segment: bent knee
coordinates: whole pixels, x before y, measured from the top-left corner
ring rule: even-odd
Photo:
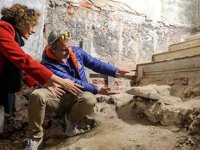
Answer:
[[[83,92],[82,97],[83,100],[86,105],[94,107],[93,106],[95,105],[96,101],[96,96],[93,94],[89,92]]]
[[[45,89],[37,89],[35,90],[30,94],[29,99],[29,103],[39,103],[44,104],[45,102],[45,100],[47,95],[45,91],[47,90]]]

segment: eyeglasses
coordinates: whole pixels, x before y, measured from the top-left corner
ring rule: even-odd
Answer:
[[[63,42],[69,39],[71,36],[70,32],[66,32],[66,33],[60,35],[59,40]]]

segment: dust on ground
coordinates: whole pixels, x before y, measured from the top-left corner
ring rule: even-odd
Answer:
[[[72,137],[67,137],[63,134],[64,130],[62,126],[59,122],[59,120],[54,120],[45,131],[44,141],[40,148],[42,150],[196,150],[200,149],[199,146],[199,137],[189,135],[186,128],[180,128],[173,126],[163,126],[159,124],[154,124],[150,122],[144,114],[140,114],[135,111],[133,105],[134,105],[132,96],[123,93],[113,97],[114,96],[98,96],[96,105],[94,109],[95,113],[89,117],[96,119],[97,126],[90,131],[83,134]],[[0,136],[0,150],[20,150],[25,148],[26,142],[26,137],[25,133],[26,129],[18,131],[6,134]],[[21,96],[18,100],[17,115],[18,120],[22,122],[27,122],[27,100]]]

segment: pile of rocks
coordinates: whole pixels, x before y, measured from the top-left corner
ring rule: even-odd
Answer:
[[[134,87],[127,91],[127,93],[134,95],[134,104],[136,111],[145,114],[150,121],[154,123],[159,123],[163,125],[176,125],[180,127],[184,127],[188,128],[191,133],[199,133],[200,131],[200,101],[198,98],[194,99],[189,99],[184,101],[180,98],[172,96],[170,92],[171,87],[166,85],[159,86],[155,85],[149,85],[145,86],[139,87]]]

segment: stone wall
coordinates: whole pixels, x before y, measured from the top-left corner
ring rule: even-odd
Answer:
[[[30,54],[35,57],[40,57],[42,51],[44,47],[43,34],[44,20],[45,24],[44,36],[46,37],[53,28],[61,28],[68,29],[72,32],[74,45],[78,45],[79,41],[83,41],[84,49],[93,56],[115,65],[125,63],[135,64],[150,61],[152,54],[168,50],[168,45],[180,41],[183,36],[189,34],[193,28],[199,26],[199,0],[193,0],[189,1],[185,0],[153,0],[149,1],[143,0],[130,1],[126,0],[80,0],[33,0],[29,1],[17,0],[0,0],[0,8],[10,6],[14,3],[21,3],[37,9],[42,13],[37,31],[35,35],[31,36],[30,40],[26,42],[24,49]],[[47,8],[47,16],[46,13],[46,6]]]
[[[198,31],[200,31],[200,0],[196,0],[196,26]]]
[[[152,54],[159,52],[167,51],[169,43],[170,44],[181,41],[181,38],[189,34],[196,24],[196,0],[186,1],[188,0],[153,0],[149,1],[143,0],[130,1],[126,0],[90,0],[86,1],[80,0],[49,0],[47,4],[47,19],[45,23],[45,38],[51,30],[55,28],[61,28],[68,29],[72,32],[74,44],[78,45],[79,41],[83,41],[84,49],[93,56],[112,64],[117,65],[123,63],[135,64],[150,61]]]

